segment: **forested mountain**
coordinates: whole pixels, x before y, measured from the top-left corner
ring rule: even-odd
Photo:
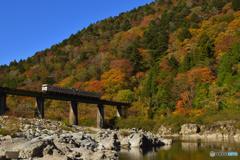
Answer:
[[[238,111],[240,104],[240,10],[240,0],[159,0],[131,10],[114,17],[110,17],[92,24],[66,39],[50,48],[36,53],[26,60],[14,61],[8,65],[0,66],[0,86],[32,90],[41,90],[41,85],[46,83],[66,87],[70,87],[89,91],[100,92],[103,99],[113,100],[132,103],[131,107],[123,109],[125,116],[141,117],[143,120],[179,114],[184,117],[196,117],[210,112],[216,114],[220,111],[231,110]],[[8,96],[7,103],[9,114],[26,116],[34,107],[33,99],[24,97]],[[63,118],[67,117],[68,102],[46,100],[45,105],[48,117],[55,118]],[[80,104],[80,120],[96,117],[95,108]],[[109,120],[115,117],[114,107],[109,107],[105,112],[105,118]]]

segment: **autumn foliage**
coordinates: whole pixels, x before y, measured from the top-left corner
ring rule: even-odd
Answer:
[[[124,109],[125,116],[140,117],[145,120],[157,117],[171,116],[173,112],[177,116],[190,117],[198,116],[210,109],[217,111],[239,108],[240,96],[240,43],[240,12],[236,1],[226,1],[220,0],[218,4],[212,1],[166,1],[155,1],[114,17],[110,17],[94,23],[72,35],[58,44],[53,45],[47,49],[37,52],[33,56],[19,62],[13,61],[8,65],[0,65],[0,86],[40,91],[43,83],[101,93],[101,99],[130,102],[132,106]],[[18,116],[22,115],[26,116],[34,106],[33,100],[15,96],[8,96],[9,112]],[[52,117],[56,119],[68,118],[69,105],[67,102],[46,100],[45,105],[47,109],[46,117]],[[89,118],[93,120],[96,116],[96,107],[86,104],[80,104],[79,110],[80,114],[79,119],[83,121]],[[106,118],[110,121],[116,116],[114,107],[109,106],[105,111]]]

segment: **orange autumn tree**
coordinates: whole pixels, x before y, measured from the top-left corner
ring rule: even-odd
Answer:
[[[215,77],[212,72],[209,68],[205,67],[206,68],[195,69],[191,70],[186,73],[182,74],[178,74],[178,75],[176,78],[177,87],[176,89],[180,91],[178,93],[182,99],[177,102],[175,113],[179,113],[183,115],[184,116],[189,116],[191,112],[192,108],[192,101],[196,93],[196,88],[199,83],[203,83],[210,84],[215,80]]]
[[[85,88],[83,88],[87,91],[96,92],[101,93],[102,96],[103,94],[103,89],[101,83],[101,81],[95,79],[91,79],[91,80],[85,83]]]
[[[113,99],[113,97],[117,95],[118,91],[125,89],[128,87],[130,82],[129,81],[131,75],[134,68],[133,67],[128,59],[123,59],[119,60],[115,60],[110,63],[110,67],[111,69],[107,72],[104,73],[101,77],[101,84],[105,93],[102,98],[105,99]]]
[[[176,114],[180,114],[185,117],[190,115],[191,108],[192,102],[193,101],[189,99],[189,97],[188,93],[184,92],[183,92],[180,97],[183,99],[181,101],[180,99],[177,103],[176,109],[175,112]]]

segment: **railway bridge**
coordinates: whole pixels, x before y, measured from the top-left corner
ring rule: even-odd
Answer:
[[[122,111],[121,106],[130,106],[130,104],[128,103],[124,103],[111,101],[103,100],[89,96],[75,95],[60,93],[53,93],[34,91],[18,89],[14,89],[5,87],[0,87],[0,116],[5,114],[6,106],[6,95],[8,94],[13,95],[26,96],[31,97],[35,97],[35,108],[37,111],[37,116],[41,119],[45,118],[44,117],[44,99],[62,100],[66,101],[70,101],[70,106],[69,123],[71,124],[78,125],[78,112],[77,103],[80,102],[82,103],[97,104],[98,109],[97,112],[97,128],[104,128],[104,105],[109,105],[118,107],[117,108],[117,117],[121,117],[122,115]]]

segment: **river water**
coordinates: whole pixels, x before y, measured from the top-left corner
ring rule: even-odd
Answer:
[[[203,139],[199,139],[179,137],[169,137],[173,140],[173,144],[170,146],[154,147],[138,148],[126,149],[122,149],[118,152],[119,160],[215,160],[213,159],[231,160],[240,159],[240,144],[240,139],[209,139],[207,138]],[[218,153],[227,152],[234,152],[239,154],[238,156],[217,156],[211,157],[210,154],[211,151],[218,152]]]

